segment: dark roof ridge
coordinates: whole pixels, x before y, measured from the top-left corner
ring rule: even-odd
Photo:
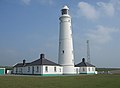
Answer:
[[[75,65],[75,67],[95,67],[95,66],[87,62],[85,62],[85,58],[84,58],[81,60],[83,61]]]
[[[17,63],[14,67],[20,67],[29,66],[42,65],[49,65],[58,66],[62,66],[58,64],[43,57],[44,58],[40,58],[29,63],[24,63],[26,64],[21,63]]]

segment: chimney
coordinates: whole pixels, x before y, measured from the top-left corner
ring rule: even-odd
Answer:
[[[43,60],[45,57],[45,55],[44,54],[40,54],[41,64],[42,65],[43,64]]]
[[[83,57],[82,62],[85,62],[85,58],[84,59]]]
[[[40,54],[40,59],[44,59],[45,57],[45,55],[44,54]]]
[[[26,62],[26,61],[24,58],[23,63],[24,66]]]

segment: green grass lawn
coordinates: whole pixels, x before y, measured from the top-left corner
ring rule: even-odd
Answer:
[[[107,75],[104,74],[100,75],[89,75],[73,76],[63,76],[59,77],[61,76],[49,77],[41,77],[35,76],[37,77],[17,76],[0,76],[0,88],[120,88],[120,74],[118,75],[113,74]]]

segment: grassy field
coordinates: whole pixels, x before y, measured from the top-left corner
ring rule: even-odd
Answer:
[[[61,76],[51,77],[41,77],[35,76],[37,77],[25,76],[0,76],[0,88],[120,88],[120,75],[114,75],[116,74],[107,75],[104,74],[100,75],[89,75],[73,76],[65,76],[59,77]]]

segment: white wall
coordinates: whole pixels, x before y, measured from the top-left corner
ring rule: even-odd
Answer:
[[[16,70],[17,70],[17,74],[41,74],[41,70],[42,66],[38,65],[39,66],[31,66],[19,67],[14,67],[13,72],[15,74],[16,74]],[[34,72],[33,70],[34,68]],[[37,68],[38,68],[38,69],[37,70]]]
[[[75,67],[75,73],[78,74],[96,74],[95,67]]]
[[[44,65],[43,68],[43,74],[63,74],[63,67],[62,66],[54,66]],[[46,71],[46,66],[48,69],[48,71]],[[56,71],[53,69],[56,67]]]
[[[13,72],[14,74],[62,74],[63,72],[63,67],[59,66],[52,66],[47,65],[41,66],[42,65],[38,65],[34,66],[30,66],[20,67],[15,68],[17,67],[14,67]],[[48,69],[48,71],[45,70],[46,66]],[[54,71],[54,68],[56,67],[56,71]],[[17,73],[16,72],[17,69]],[[33,71],[33,69],[34,69],[34,70]]]
[[[95,67],[80,67],[79,70],[80,73],[83,74],[81,73],[86,74],[84,73],[89,74],[94,74],[95,72]]]
[[[74,67],[74,70],[75,74],[79,74],[80,72],[79,71],[80,67]]]
[[[7,70],[7,74],[11,74],[12,70]]]
[[[38,65],[34,66],[28,66],[24,67],[24,73],[27,74],[41,74],[41,70],[42,66]]]

